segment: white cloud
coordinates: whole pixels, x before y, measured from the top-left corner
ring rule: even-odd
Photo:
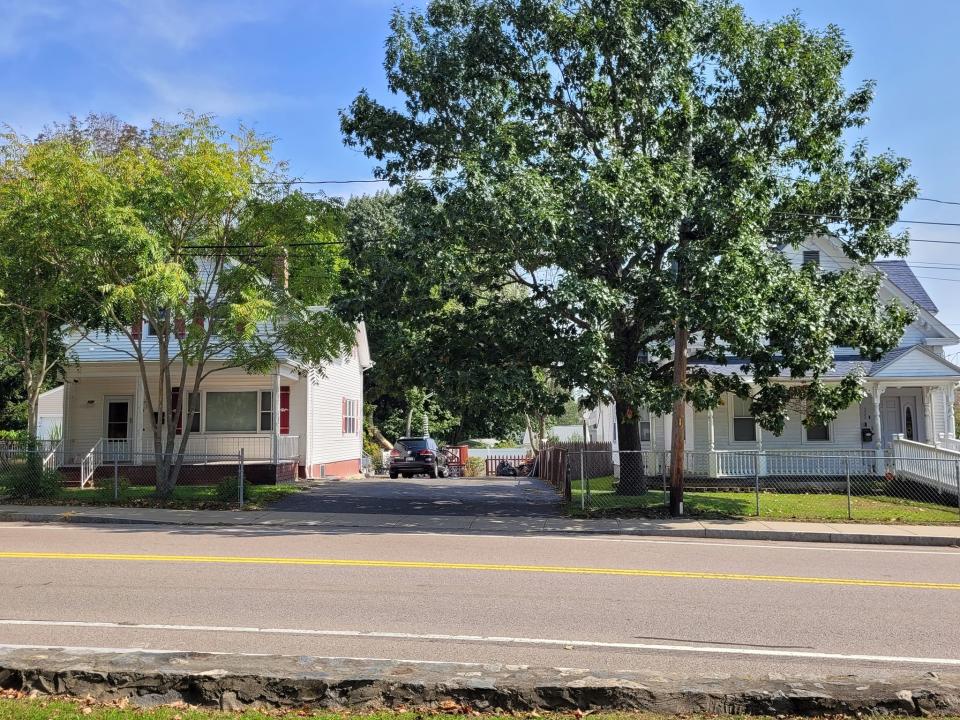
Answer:
[[[130,118],[135,122],[144,123],[155,117],[172,117],[178,112],[189,109],[198,112],[219,115],[239,115],[263,110],[296,105],[298,100],[278,93],[270,92],[249,91],[232,87],[218,78],[187,73],[175,73],[146,71],[139,75],[154,100],[153,106],[149,108],[149,117]]]

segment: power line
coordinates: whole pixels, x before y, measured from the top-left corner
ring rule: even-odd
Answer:
[[[260,181],[253,184],[259,185],[329,185],[390,183],[392,179],[382,178],[359,178],[354,179],[305,180]],[[960,206],[960,201],[948,200],[924,196],[918,196],[910,201],[919,201],[956,206]],[[875,194],[890,195],[895,193],[879,190],[870,190],[863,188],[857,188],[853,192],[863,194]],[[429,181],[435,179],[428,177],[412,177],[405,179],[420,182]],[[795,178],[787,176],[779,176],[783,179],[799,181],[803,178]],[[445,176],[449,179],[454,176]]]

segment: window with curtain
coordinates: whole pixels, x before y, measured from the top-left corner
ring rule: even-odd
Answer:
[[[258,391],[249,392],[207,392],[206,397],[206,431],[211,432],[256,432],[258,425]]]
[[[738,397],[735,397],[733,403],[733,440],[739,442],[755,442],[757,437],[756,432],[756,422],[750,411],[750,400]]]

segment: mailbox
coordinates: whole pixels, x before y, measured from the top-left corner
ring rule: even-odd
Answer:
[[[873,442],[874,434],[872,429],[868,427],[863,427],[861,430],[861,438],[863,442]]]

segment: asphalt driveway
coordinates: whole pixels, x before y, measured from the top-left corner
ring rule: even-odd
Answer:
[[[560,510],[560,498],[550,486],[538,479],[501,477],[428,479],[424,478],[395,479],[376,477],[359,479],[325,480],[313,482],[303,492],[291,495],[272,505],[270,509],[295,512],[360,513],[401,515],[464,516],[529,517],[557,516]]]

